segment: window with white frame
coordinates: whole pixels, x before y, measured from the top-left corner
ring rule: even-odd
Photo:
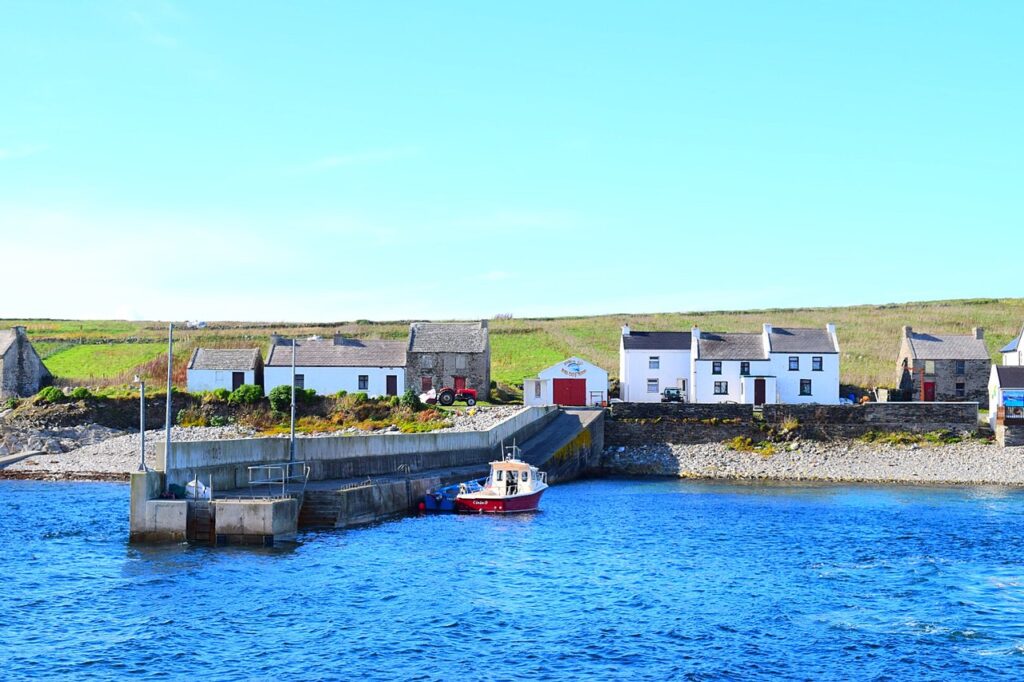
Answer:
[[[304,389],[304,374],[295,374],[295,389]]]
[[[964,375],[966,372],[966,362],[963,360],[955,360],[955,374],[960,375]]]
[[[751,372],[750,369],[750,361],[741,361],[740,364],[740,376],[749,376]]]
[[[956,397],[961,398],[966,397],[966,390],[965,383],[961,382],[957,382],[955,386],[955,393]]]
[[[455,365],[456,369],[466,369],[467,365],[467,356],[460,354],[456,356],[455,361]]]
[[[434,365],[434,355],[430,354],[425,354],[422,359],[422,366],[425,368],[432,368]]]
[[[368,375],[358,375],[358,390],[363,391],[368,390]]]
[[[800,382],[800,396],[812,396],[812,381],[809,379],[802,379]]]
[[[935,375],[935,362],[932,360],[926,360],[924,364],[925,364],[924,370],[926,375]]]
[[[714,395],[728,395],[728,381],[715,381],[714,384]]]
[[[812,371],[823,371],[823,356],[812,356]]]
[[[722,361],[712,361],[712,375],[718,375],[722,374]]]
[[[660,356],[649,356],[649,369],[660,369]]]
[[[659,393],[659,379],[647,379],[647,393],[651,394],[655,394]]]
[[[799,371],[799,356],[789,356],[788,360],[789,364],[789,371]]]

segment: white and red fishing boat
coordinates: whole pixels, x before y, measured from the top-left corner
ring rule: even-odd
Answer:
[[[455,500],[456,511],[486,513],[506,513],[534,511],[538,509],[542,494],[548,487],[545,473],[519,458],[520,450],[515,444],[505,450],[502,461],[490,462],[490,474],[481,486],[462,484]]]

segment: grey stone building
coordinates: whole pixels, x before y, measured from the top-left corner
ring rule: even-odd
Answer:
[[[6,331],[0,331],[0,399],[32,396],[53,379],[28,339],[24,327],[18,326]]]
[[[916,332],[910,326],[904,326],[897,365],[900,389],[909,394],[909,399],[913,401],[963,401],[978,402],[981,409],[988,409],[988,383],[991,369],[991,359],[984,340],[984,331],[980,328],[973,328],[971,336],[955,335],[938,335]]]
[[[471,323],[440,323],[416,322],[411,324],[407,349],[406,386],[420,393],[445,387],[476,389],[480,399],[486,400],[489,395],[491,377],[489,332],[487,320]]]

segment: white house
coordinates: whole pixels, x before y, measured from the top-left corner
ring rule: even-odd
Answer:
[[[244,384],[264,386],[264,365],[259,348],[247,349],[223,349],[195,348],[187,366],[187,388],[188,392],[209,391],[220,389],[233,390]]]
[[[622,329],[619,358],[619,398],[627,402],[660,402],[662,393],[665,388],[673,387],[680,388],[687,401],[691,401],[690,387],[691,365],[691,332],[660,331],[646,332],[634,331],[626,324]]]
[[[1001,349],[1002,359],[1003,366],[1024,366],[1024,328],[1008,345]]]
[[[595,365],[577,357],[573,357],[542,370],[536,377],[524,380],[524,405],[550,405],[586,406],[606,404],[608,396],[608,372]]]
[[[694,327],[691,333],[692,345],[691,401],[705,403],[728,402],[755,404],[794,403],[838,404],[839,400],[839,346],[834,325],[829,324],[822,329],[778,328],[766,323],[760,333],[708,333]]]
[[[996,421],[1001,410],[1005,417],[1024,419],[1024,366],[1018,365],[992,365],[988,387],[989,391],[989,422],[993,429],[996,427]]]
[[[333,339],[314,338],[295,341],[296,387],[312,389],[322,396],[344,390],[350,393],[363,392],[370,396],[401,395],[405,389],[406,341],[362,340],[348,339],[336,334]],[[292,341],[273,335],[265,367],[265,388],[267,392],[280,385],[291,385]]]

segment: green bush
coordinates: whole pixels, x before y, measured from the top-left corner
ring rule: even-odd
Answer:
[[[219,426],[226,426],[230,423],[228,418],[224,416],[220,415],[215,415],[210,417],[208,421],[210,426],[218,427]]]
[[[358,392],[352,395],[352,399],[353,405],[359,405],[365,403],[368,399],[368,395],[364,392]]]
[[[398,395],[394,395],[389,398],[388,402],[389,406],[394,407],[399,407],[401,400]]]
[[[210,425],[206,417],[199,408],[193,407],[180,410],[177,414],[175,420],[178,425],[184,427],[204,427]]]
[[[343,398],[349,394],[346,390],[342,389],[337,392],[334,396],[335,398],[339,399]]]
[[[412,388],[408,388],[404,393],[400,401],[402,405],[416,411],[420,410],[422,407],[422,403],[417,393]]]
[[[315,402],[317,395],[316,390],[311,388],[309,389],[296,389],[296,399],[298,403],[309,404]]]
[[[77,387],[71,391],[70,396],[72,399],[79,400],[84,400],[92,397],[92,393],[90,392],[88,388],[82,387]]]
[[[36,401],[52,404],[61,402],[65,400],[65,395],[60,389],[54,386],[47,386],[40,390],[36,397]]]
[[[262,387],[255,385],[244,384],[233,390],[227,399],[228,403],[232,405],[252,405],[261,401],[263,397]]]
[[[287,385],[279,385],[271,390],[268,397],[272,410],[280,413],[289,412],[291,403],[291,387]]]
[[[15,409],[20,403],[20,399],[13,397],[6,400],[3,404],[5,409]]]

